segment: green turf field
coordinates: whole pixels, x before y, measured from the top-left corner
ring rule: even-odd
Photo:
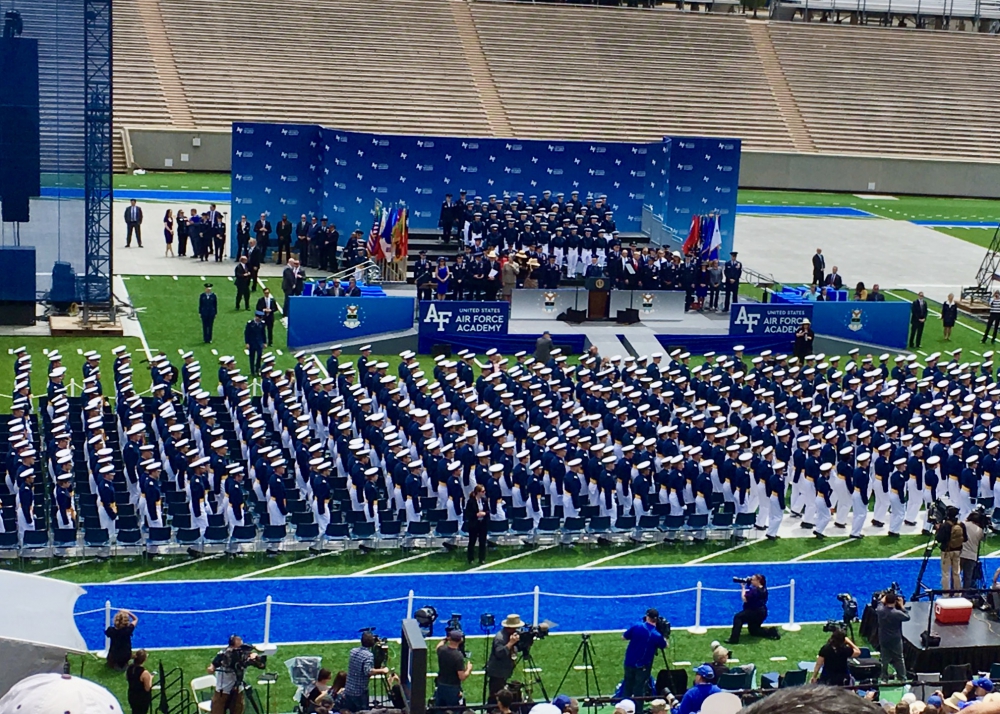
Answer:
[[[114,189],[122,189],[139,190],[143,189],[156,190],[230,192],[231,180],[230,173],[221,173],[149,172],[145,174],[132,175],[128,174],[116,174],[114,178]]]
[[[781,640],[775,641],[744,637],[741,644],[732,646],[733,658],[742,663],[755,663],[759,673],[795,669],[799,661],[814,660],[819,649],[828,637],[819,625],[806,625],[797,633],[785,633]],[[556,634],[560,629],[573,631],[573,623],[558,623],[551,636],[536,642],[532,649],[533,658],[541,670],[540,677],[548,695],[553,698],[558,692],[581,696],[585,694],[584,672],[570,665],[582,665],[582,659],[573,660],[581,641],[578,635]],[[353,644],[282,645],[268,663],[267,671],[280,674],[273,689],[271,710],[276,712],[291,711],[294,689],[282,662],[296,656],[322,656],[324,666],[335,672],[346,668],[347,656]],[[621,679],[625,644],[618,633],[603,633],[591,637],[595,658],[593,671],[600,686],[592,694],[612,695]],[[716,627],[704,635],[692,635],[680,629],[673,634],[667,656],[669,666],[689,669],[711,659],[710,643],[725,640],[729,633]],[[216,650],[205,648],[151,652],[146,668],[156,668],[162,660],[165,670],[181,667],[186,682],[204,673]],[[103,661],[93,656],[71,658],[72,674],[83,674],[107,687],[124,702],[127,689],[124,674],[107,670]],[[467,629],[467,649],[476,672],[466,683],[464,688],[468,702],[481,702],[483,682],[481,671],[485,661],[485,643],[477,624]],[[437,640],[430,640],[428,672],[436,672],[437,664],[433,652]],[[393,642],[390,646],[390,666],[398,666],[399,645]],[[135,639],[135,646],[141,646],[141,621]],[[514,678],[524,681],[520,666]],[[663,659],[658,659],[654,671],[663,667]],[[533,695],[540,699],[540,690]],[[636,612],[636,620],[643,614]]]

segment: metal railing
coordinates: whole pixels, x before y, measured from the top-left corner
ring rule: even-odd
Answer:
[[[356,275],[360,271],[367,285],[373,285],[380,284],[382,280],[382,274],[378,264],[370,259],[366,259],[365,261],[357,265],[337,271],[329,277],[341,281],[345,281]]]

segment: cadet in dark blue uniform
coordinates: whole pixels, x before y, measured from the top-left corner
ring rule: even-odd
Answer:
[[[250,370],[252,376],[259,376],[261,371],[261,363],[263,351],[267,344],[266,339],[266,326],[262,319],[264,315],[262,311],[256,311],[253,320],[247,322],[244,333],[244,339],[246,348],[249,352]]]
[[[199,298],[199,313],[203,327],[203,341],[206,343],[211,343],[213,338],[213,331],[214,321],[218,311],[217,302],[217,297],[212,291],[212,283],[205,283],[205,289]]]
[[[734,251],[730,253],[730,260],[726,261],[724,268],[725,306],[724,310],[728,311],[731,304],[739,302],[738,298],[739,286],[742,273],[742,263],[737,258],[738,252]]]

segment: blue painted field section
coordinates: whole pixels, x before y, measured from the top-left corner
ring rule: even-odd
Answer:
[[[808,206],[741,204],[737,208],[737,215],[817,217],[837,218],[850,217],[870,218],[876,216],[863,210],[851,207],[835,206]]]
[[[500,616],[516,612],[529,621],[533,611],[533,588],[540,587],[539,618],[559,623],[557,631],[596,631],[626,628],[650,606],[658,607],[677,628],[695,624],[696,583],[703,582],[702,625],[727,625],[741,600],[731,577],[764,573],[770,586],[769,622],[781,624],[789,620],[789,582],[795,580],[795,621],[812,622],[839,619],[841,610],[835,594],[849,591],[863,605],[874,592],[897,580],[907,596],[911,593],[921,560],[912,558],[895,560],[837,561],[770,564],[741,564],[385,575],[108,584],[88,585],[76,608],[76,612],[101,611],[78,615],[78,625],[90,648],[103,647],[104,602],[136,611],[142,620],[136,634],[136,646],[149,648],[209,646],[224,642],[231,633],[242,633],[249,642],[263,640],[266,597],[273,598],[270,641],[280,643],[355,639],[361,627],[374,626],[384,635],[397,636],[410,589],[415,592],[414,607],[434,605],[442,625],[453,612],[462,614],[471,634],[479,634],[478,617],[487,612]],[[930,564],[925,582],[933,587],[939,577],[936,557]],[[984,564],[987,573],[997,565],[991,561]]]

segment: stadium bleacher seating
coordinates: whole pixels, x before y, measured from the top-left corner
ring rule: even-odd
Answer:
[[[323,0],[299,5],[240,0],[219,5],[188,0],[120,0],[114,19],[130,28],[115,34],[115,126],[228,127],[234,120],[321,123],[329,126],[400,133],[650,141],[666,134],[739,135],[749,150],[895,155],[994,160],[1000,155],[997,118],[987,87],[1000,49],[989,34],[807,23],[753,21],[741,16],[677,12],[662,6],[655,10],[482,0],[390,0],[381,4],[376,18],[368,7],[346,0]],[[301,42],[301,28],[328,28],[321,42]],[[126,167],[120,137],[115,144],[116,168]]]

